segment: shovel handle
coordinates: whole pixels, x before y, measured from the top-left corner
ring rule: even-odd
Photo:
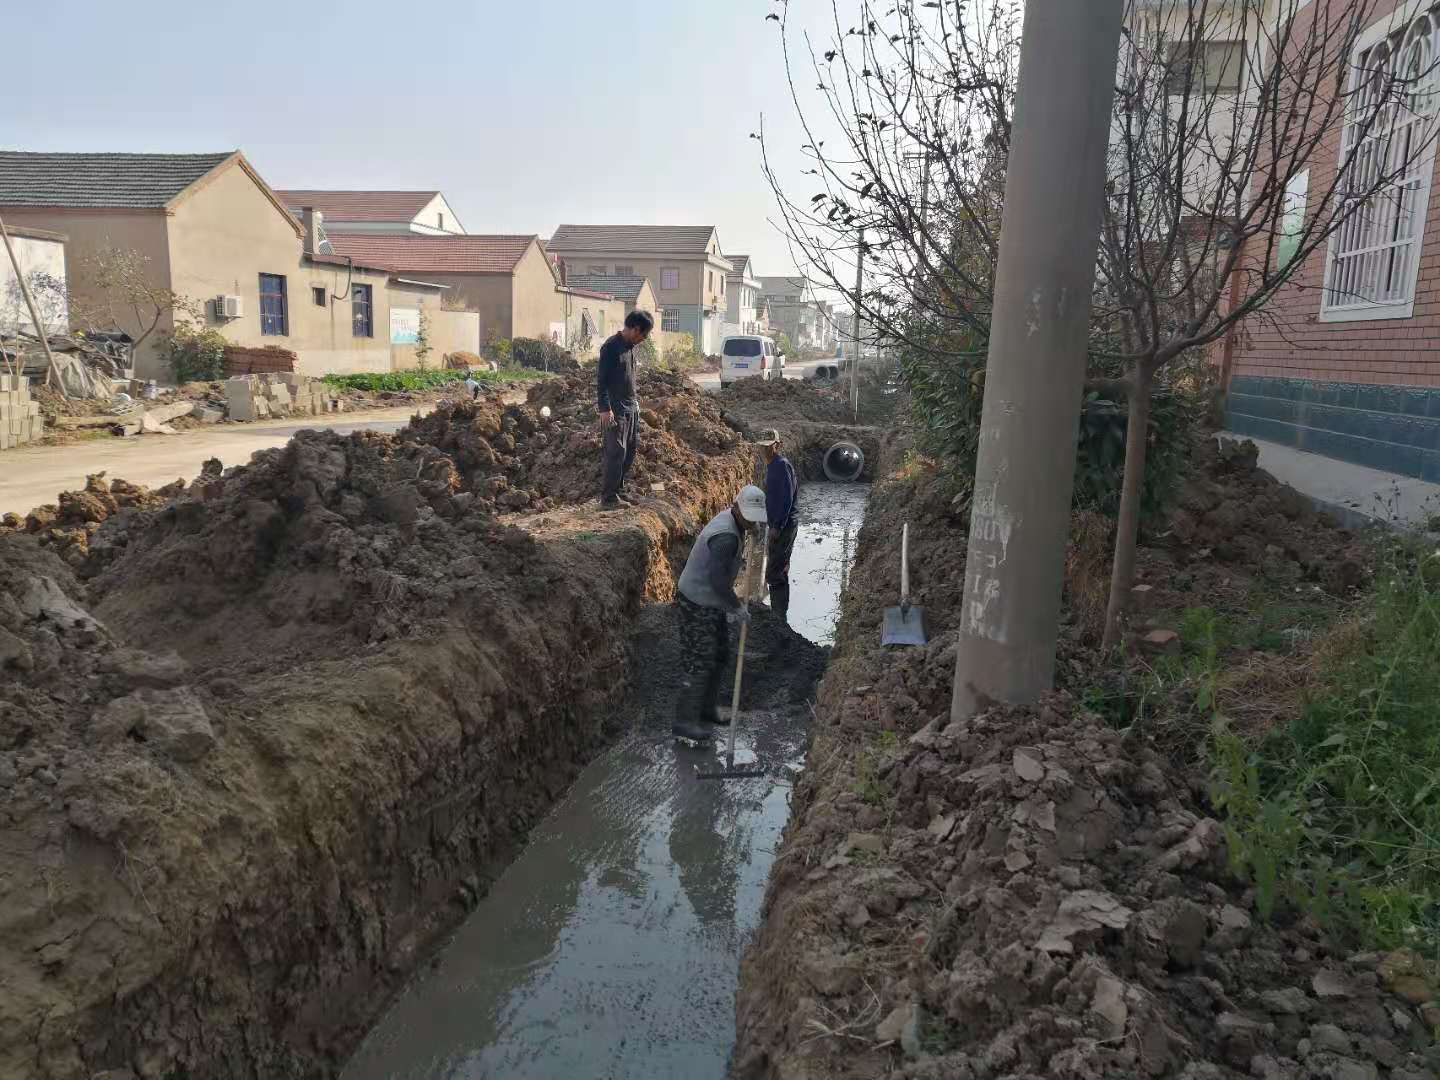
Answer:
[[[901,610],[908,610],[909,604],[909,592],[908,535],[908,522],[902,527],[901,574]]]

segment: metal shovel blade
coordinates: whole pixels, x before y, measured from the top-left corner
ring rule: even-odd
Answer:
[[[882,627],[882,645],[922,646],[927,643],[923,621],[923,608],[911,607],[893,607],[884,609]]]
[[[706,769],[700,766],[696,766],[696,779],[704,780],[746,779],[764,777],[766,773],[765,769],[757,763],[736,765],[732,762],[726,762],[721,767]]]

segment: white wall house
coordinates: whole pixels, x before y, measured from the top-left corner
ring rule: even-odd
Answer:
[[[68,330],[68,308],[66,294],[65,247],[67,238],[61,233],[34,228],[7,227],[12,247],[21,270],[30,286],[34,300],[47,333],[62,333]],[[13,336],[17,331],[32,334],[36,331],[9,257],[0,252],[0,337]]]
[[[390,233],[401,232],[425,235],[466,235],[465,229],[440,191],[336,191],[295,189],[277,191],[277,195],[297,217],[307,208],[318,210],[323,214],[327,233],[367,232]]]

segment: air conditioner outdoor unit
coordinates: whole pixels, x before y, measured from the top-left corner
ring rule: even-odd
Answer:
[[[218,295],[213,300],[216,318],[232,319],[243,317],[242,297],[236,295]]]

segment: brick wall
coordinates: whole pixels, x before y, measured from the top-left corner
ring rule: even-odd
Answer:
[[[1336,322],[1319,321],[1327,247],[1323,244],[1309,256],[1263,311],[1249,318],[1237,333],[1226,423],[1231,430],[1382,469],[1440,480],[1440,183],[1431,182],[1413,314],[1411,318]],[[1339,125],[1310,164],[1308,219],[1312,221],[1316,203],[1333,182],[1340,142]],[[1315,10],[1344,0],[1315,0],[1300,18],[1309,19]],[[1385,2],[1376,21],[1389,21],[1398,3]]]

